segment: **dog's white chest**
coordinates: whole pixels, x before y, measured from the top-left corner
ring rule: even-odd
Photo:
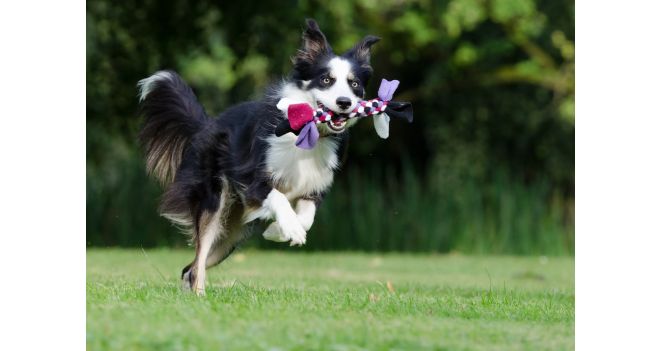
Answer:
[[[328,189],[333,181],[334,171],[338,165],[337,149],[338,145],[337,141],[329,138],[320,138],[316,146],[311,150],[302,149],[295,146],[296,136],[291,133],[278,137],[272,136],[267,140],[270,146],[266,156],[267,167],[278,190],[282,192],[291,200],[306,195],[322,192]]]

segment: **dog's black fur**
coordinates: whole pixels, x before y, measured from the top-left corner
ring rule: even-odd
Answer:
[[[266,159],[276,127],[286,116],[276,106],[280,98],[287,97],[283,86],[273,86],[262,100],[242,103],[229,108],[215,118],[210,118],[199,103],[190,87],[174,71],[161,71],[141,82],[141,113],[144,117],[144,123],[138,138],[146,153],[148,171],[156,176],[166,187],[159,213],[190,230],[197,250],[196,259],[183,269],[182,276],[192,288],[197,276],[194,263],[204,258],[207,267],[217,264],[230,254],[246,235],[241,218],[248,210],[261,207],[272,190],[280,186],[271,173]],[[285,84],[293,84],[302,94],[315,89],[322,91],[331,87],[335,82],[325,85],[323,77],[329,77],[329,61],[336,57],[314,20],[308,20],[303,36],[303,45],[293,59],[294,69]],[[341,57],[350,64],[357,86],[351,86],[353,93],[360,98],[364,97],[366,86],[372,72],[369,62],[370,48],[379,38],[368,36]],[[199,257],[201,236],[214,220],[211,215],[218,212],[224,228],[214,242],[208,258]],[[347,129],[339,133],[319,129],[323,137],[336,142],[338,158],[345,152],[348,138]],[[299,198],[312,200],[318,207],[327,190],[304,193]],[[228,197],[224,200],[227,208],[221,208],[223,193]]]

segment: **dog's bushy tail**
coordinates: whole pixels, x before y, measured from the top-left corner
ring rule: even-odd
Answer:
[[[192,90],[176,72],[164,70],[157,72],[151,76],[138,82],[140,109],[141,113],[144,117],[144,123],[139,134],[139,141],[146,153],[146,164],[147,172],[155,177],[164,185],[171,184],[180,164],[185,150],[192,136],[204,127],[209,120],[204,110]]]

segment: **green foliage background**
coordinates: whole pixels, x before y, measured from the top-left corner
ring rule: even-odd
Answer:
[[[394,120],[389,140],[378,139],[370,123],[364,121],[352,130],[350,155],[331,192],[319,212],[304,249],[405,250],[447,252],[574,254],[574,5],[572,1],[492,0],[410,1],[393,0],[331,1],[229,2],[171,0],[123,1],[89,0],[87,7],[87,243],[92,246],[185,246],[185,238],[155,212],[161,189],[145,176],[143,160],[135,139],[139,125],[135,82],[162,68],[176,69],[191,84],[209,113],[216,114],[236,102],[259,97],[264,86],[290,73],[290,58],[299,46],[304,17],[316,18],[337,53],[345,51],[366,33],[383,37],[373,50],[372,63],[376,73],[367,94],[374,97],[379,78],[400,79],[397,98],[414,102],[415,122],[410,125]],[[258,238],[248,244],[264,247],[284,247]]]

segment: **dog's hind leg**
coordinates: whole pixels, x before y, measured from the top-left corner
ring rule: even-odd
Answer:
[[[205,268],[208,269],[220,263],[232,254],[236,247],[236,243],[240,240],[234,242],[223,239],[214,245],[207,256]],[[182,285],[185,290],[189,290],[192,288],[195,278],[192,268],[196,261],[195,260],[183,268],[181,275]]]
[[[206,267],[207,269],[219,264],[232,254],[241,240],[233,235],[229,235],[228,238],[223,239],[213,248],[212,252],[208,255],[206,263]]]
[[[241,221],[242,208],[236,206],[236,202],[224,203],[223,213],[221,211],[221,221],[224,225],[222,234],[228,234],[223,236],[217,240],[207,255],[205,268],[208,269],[222,262],[233,253],[237,246],[247,238],[248,234],[252,232],[250,225],[244,225]],[[195,261],[183,269],[182,274],[182,279],[185,289],[193,286],[194,276],[192,268]]]
[[[225,241],[228,231],[228,218],[233,202],[227,182],[224,178],[218,206],[214,211],[204,211],[197,218],[195,222],[195,234],[194,238],[196,249],[196,256],[192,263],[185,268],[182,273],[183,284],[193,290],[197,295],[204,295],[205,286],[207,262],[214,260],[213,256],[215,251],[214,247],[219,243]]]
[[[190,266],[188,280],[191,289],[198,295],[203,295],[205,290],[206,270],[206,262],[211,251],[216,241],[220,239],[223,230],[223,226],[220,215],[222,210],[222,205],[216,212],[212,213],[205,212],[200,217],[198,228],[195,239],[196,245],[196,257]]]
[[[213,246],[209,252],[206,259],[205,269],[208,269],[220,263],[232,254],[238,244],[242,239],[238,237],[234,238],[231,233],[228,238],[222,239]],[[182,285],[185,290],[189,290],[193,287],[196,276],[191,269],[196,262],[195,260],[183,268],[181,277],[182,281]]]
[[[237,247],[246,239],[253,230],[249,225],[243,225],[239,220],[230,220],[228,223],[228,235],[217,243],[208,257],[206,267],[209,268],[219,264],[232,254]]]

